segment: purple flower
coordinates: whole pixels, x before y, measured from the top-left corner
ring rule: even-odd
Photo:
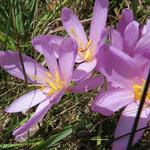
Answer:
[[[115,138],[125,134],[130,133],[133,125],[134,121],[138,108],[144,85],[150,66],[150,34],[143,30],[149,30],[149,23],[146,24],[142,30],[139,28],[139,24],[135,21],[133,21],[133,15],[131,10],[125,9],[120,20],[116,30],[112,29],[111,36],[110,46],[104,46],[99,53],[98,57],[99,59],[98,65],[98,69],[104,74],[111,85],[111,88],[109,87],[108,91],[104,93],[98,95],[92,104],[92,110],[100,113],[106,116],[112,115],[112,114],[120,109],[125,107],[125,108],[120,118],[116,128],[115,134]],[[145,104],[141,114],[138,126],[137,130],[138,129],[145,127],[150,119],[150,87],[149,89],[146,98]],[[125,150],[130,136],[126,136],[113,142],[113,150],[119,149],[120,150]],[[143,134],[144,130],[137,132],[134,138],[134,144],[140,139]]]
[[[89,36],[89,38],[86,37],[86,34],[77,16],[68,8],[64,8],[62,11],[62,22],[68,34],[77,42],[78,46],[78,53],[76,61],[77,63],[84,62],[79,65],[78,66],[73,75],[73,79],[74,81],[81,80],[91,72],[95,67],[97,63],[96,55],[98,51],[98,45],[103,45],[105,41],[106,38],[105,27],[107,17],[108,5],[108,0],[96,0],[95,2],[93,14]]]
[[[22,140],[27,138],[27,132],[36,132],[38,122],[41,122],[44,116],[53,105],[58,103],[65,92],[69,90],[73,92],[85,92],[92,89],[100,84],[102,78],[98,77],[88,78],[80,83],[76,84],[76,86],[72,86],[71,82],[72,78],[72,74],[75,61],[77,52],[77,46],[75,42],[70,38],[64,38],[61,43],[56,44],[54,42],[57,37],[53,36],[43,36],[41,40],[41,37],[40,37],[33,41],[35,47],[41,50],[45,57],[48,67],[48,69],[44,67],[31,58],[23,54],[23,60],[28,81],[30,86],[36,87],[36,89],[22,96],[13,102],[10,106],[6,108],[6,112],[12,113],[21,112],[25,111],[38,104],[38,106],[35,112],[29,120],[23,125],[14,131],[13,134],[17,140]],[[22,72],[21,64],[19,58],[18,52],[5,51],[0,51],[0,66],[12,75],[20,79],[24,80],[24,76]],[[58,61],[55,52],[56,47],[58,49],[59,57]],[[97,84],[93,84],[94,81]]]

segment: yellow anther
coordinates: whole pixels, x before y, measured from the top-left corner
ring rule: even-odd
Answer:
[[[142,84],[135,84],[131,87],[133,87],[134,95],[135,100],[139,100],[138,101],[140,100],[142,95],[145,82],[145,80],[141,80],[143,81]],[[146,102],[148,100],[149,102],[150,98],[150,89],[149,89],[146,96]]]
[[[83,52],[87,51],[90,46],[92,42],[90,39],[84,48],[83,49],[81,45],[78,49],[79,52]]]
[[[51,80],[52,78],[52,76],[50,72],[46,72],[46,74]]]
[[[51,89],[50,91],[49,89],[48,96],[52,95],[55,91],[56,90]]]
[[[92,61],[93,57],[90,51],[88,51],[90,50],[86,51],[84,58],[86,61]]]
[[[56,69],[55,74],[55,79],[58,84],[60,80],[60,77],[58,71]]]
[[[57,90],[57,86],[52,82],[50,82],[48,83],[50,87],[54,90]]]

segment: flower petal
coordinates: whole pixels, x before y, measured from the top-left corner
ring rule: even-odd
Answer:
[[[141,55],[149,60],[150,60],[150,33],[148,34],[146,34],[140,38],[135,47],[134,50],[135,55]]]
[[[95,88],[98,86],[102,86],[104,83],[104,77],[103,76],[99,76],[97,77],[91,77],[82,81],[78,83],[73,87],[71,87],[70,86],[69,91],[76,93],[79,93],[86,92]]]
[[[20,79],[24,80],[24,74],[23,76],[22,66],[19,57],[19,53],[17,52],[5,51],[7,52],[1,51],[0,54],[0,66],[4,69],[9,73],[14,76]],[[23,60],[24,65],[27,77],[29,82],[35,83],[43,83],[42,78],[43,80],[46,76],[45,72],[47,72],[47,69],[46,69],[31,58],[27,56],[22,54]],[[36,76],[36,80],[35,78]]]
[[[117,29],[120,33],[122,37],[124,33],[124,31],[125,29],[128,24],[134,20],[133,11],[130,9],[127,8],[123,9],[119,22],[117,26]]]
[[[108,91],[102,94],[100,94],[97,96],[92,104],[92,110],[96,112],[98,112],[106,116],[113,115],[111,114],[117,111],[121,108],[127,105],[132,102],[133,102],[134,95],[132,91],[127,89],[114,89],[109,91]]]
[[[70,38],[65,38],[62,43],[59,50],[59,66],[62,77],[66,80],[65,81],[69,82],[71,80],[73,69],[74,66],[77,53],[77,44]]]
[[[132,21],[132,22],[128,24],[124,32],[123,40],[123,44],[124,48],[123,49],[128,55],[133,56],[133,50],[136,44],[139,37],[139,23],[135,21]]]
[[[108,0],[96,0],[94,6],[93,16],[92,19],[91,23],[90,32],[89,38],[93,41],[92,42],[91,48],[92,46],[93,44],[95,48],[97,47],[98,43],[100,40],[104,31],[106,23],[107,16],[108,10]]]
[[[29,136],[30,137],[33,136],[39,129],[39,124],[35,124],[35,125],[31,127],[33,128],[31,128],[27,131],[23,132],[23,133],[16,136],[15,135],[15,140],[18,142],[23,142],[27,140]],[[28,131],[29,131],[29,132],[28,133]]]
[[[115,134],[115,138],[119,137],[123,135],[131,132],[135,118],[135,117],[137,113],[138,105],[137,103],[133,103],[129,105],[128,105],[123,112],[120,119],[119,120],[119,121],[116,128]],[[148,117],[150,113],[150,109],[149,108],[145,108],[147,109],[142,110],[141,117],[140,115],[140,120],[139,120],[137,129],[143,128],[146,127],[149,119]],[[124,150],[126,150],[129,138],[129,136],[127,136],[122,138],[121,138],[115,141],[114,140],[113,146],[113,150],[119,149]],[[136,131],[136,135],[135,133],[133,144],[135,144],[142,136],[144,132],[144,130],[142,130],[137,132]]]
[[[133,81],[132,80],[136,75],[138,71],[137,65],[136,64],[132,58],[120,50],[111,46],[107,49],[101,49],[101,50],[98,55],[98,60],[99,60],[97,65],[97,69],[107,77],[107,80],[112,82],[114,86],[115,85],[121,87],[129,87],[131,86]]]
[[[140,71],[138,73],[138,77],[142,79],[146,79],[147,77],[148,72],[150,67],[150,60],[149,62],[150,59],[144,59],[146,58],[142,56],[144,55],[137,54],[139,55],[135,55],[133,58],[136,63],[137,64]]]
[[[37,37],[36,37],[32,40],[32,44],[35,50],[36,50],[40,53],[43,54],[43,46],[42,48],[43,42],[49,44],[51,43],[51,45],[52,43],[54,48],[55,46],[54,50],[56,51],[54,51],[56,56],[58,57],[58,49],[63,39],[64,38],[60,36],[50,35],[41,35]]]
[[[61,98],[63,96],[64,92],[65,91],[61,91],[60,94],[59,92],[57,96],[56,94],[53,98],[53,100],[47,100],[43,102],[38,106],[36,111],[30,119],[23,125],[14,131],[13,134],[15,136],[19,135],[25,132],[30,129],[43,119],[44,115],[46,114],[53,104],[57,103]]]
[[[77,16],[73,13],[71,9],[67,8],[63,8],[61,16],[62,17],[62,21],[63,25],[65,28],[67,32],[70,36],[71,37],[76,41],[79,47],[82,45],[83,45],[83,48],[87,43],[87,38],[82,25],[81,25],[80,21]]]
[[[145,24],[142,31],[142,35],[146,35],[144,34],[150,33],[150,19],[148,19],[146,25]]]
[[[57,59],[55,53],[54,54],[55,48],[56,46],[52,43],[46,44],[48,43],[43,42],[41,45],[41,46],[43,49],[43,53],[45,57],[46,61],[48,65],[48,67],[50,71],[51,74],[55,77],[56,70],[58,72],[59,72]]]
[[[111,35],[111,45],[121,50],[123,49],[123,43],[122,38],[119,32],[113,29],[111,29],[110,33],[111,31],[110,35],[111,33],[110,37]]]
[[[7,107],[5,111],[11,113],[17,112],[21,112],[27,110],[32,107],[44,101],[49,98],[51,98],[47,96],[47,95],[40,90],[36,89],[38,90],[34,90],[22,96],[16,100]]]
[[[13,135],[16,136],[21,134],[25,132],[31,128],[33,128],[31,127],[37,124],[37,123],[41,121],[41,120],[50,108],[52,106],[50,102],[49,104],[49,100],[47,100],[45,101],[38,106],[36,111],[33,115],[25,124],[18,128],[13,132]]]
[[[88,62],[84,62],[78,65],[78,67],[74,70],[72,78],[72,80],[76,82],[82,80],[88,76],[93,70],[96,66],[97,62],[97,60],[95,59],[91,60],[93,61]]]

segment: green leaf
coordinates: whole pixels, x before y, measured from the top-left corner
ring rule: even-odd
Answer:
[[[68,128],[56,134],[51,136],[45,141],[41,143],[37,146],[34,147],[30,150],[39,150],[43,149],[48,146],[50,147],[57,143],[58,142],[62,140],[71,134],[73,131],[72,127],[71,127],[69,128]]]

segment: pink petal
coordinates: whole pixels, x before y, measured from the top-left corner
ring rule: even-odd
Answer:
[[[111,45],[121,50],[123,49],[123,43],[122,38],[119,32],[113,29],[111,31]]]
[[[117,29],[120,33],[122,37],[124,33],[124,31],[125,29],[128,24],[134,20],[133,11],[130,9],[127,8],[123,10],[118,24],[117,27]]]
[[[79,47],[80,47],[81,44],[79,43],[82,42],[83,46],[84,47],[87,43],[87,38],[82,25],[81,25],[80,21],[77,16],[73,13],[71,9],[67,8],[63,8],[61,16],[62,17],[62,21],[63,25],[65,28],[67,32],[70,36],[71,37],[77,42]],[[72,31],[73,28],[73,33]]]
[[[142,35],[146,35],[144,34],[150,33],[150,19],[148,19],[146,25],[145,24],[142,31]]]
[[[62,77],[64,78],[66,82],[69,82],[71,80],[73,69],[74,66],[77,53],[77,46],[75,42],[76,41],[74,41],[70,38],[65,38],[62,43],[59,50],[59,66]]]
[[[32,126],[36,125],[44,116],[50,108],[52,106],[50,102],[49,104],[49,100],[47,100],[45,101],[38,106],[36,111],[33,115],[25,124],[18,128],[13,132],[13,135],[16,136],[21,134],[25,132],[31,128],[32,128]]]
[[[106,92],[102,94],[100,94],[97,96],[92,104],[92,110],[96,112],[98,112],[106,116],[113,115],[111,114],[117,111],[123,107],[131,103],[132,101],[133,103],[134,93],[133,94],[132,90],[124,89],[113,89],[115,90],[111,90]]]
[[[50,35],[41,35],[37,37],[36,37],[32,40],[32,44],[35,50],[36,50],[40,53],[43,54],[43,43],[44,43],[51,44],[49,43],[53,44],[54,49],[55,51],[54,52],[57,57],[58,57],[58,49],[63,39],[64,38],[60,36]]]
[[[86,92],[95,88],[98,86],[102,86],[104,83],[104,77],[103,76],[99,76],[97,77],[91,77],[82,81],[78,83],[73,87],[71,87],[70,86],[69,91],[76,93],[79,93]]]
[[[48,67],[50,71],[50,72],[54,77],[55,75],[57,70],[57,72],[59,72],[57,60],[55,53],[54,54],[55,49],[55,45],[53,43],[49,43],[49,44],[43,42],[41,45],[41,46],[43,49],[43,53],[45,57],[46,61],[48,65]]]
[[[126,87],[131,87],[133,82],[132,80],[136,75],[136,74],[138,71],[137,65],[136,64],[132,58],[120,50],[111,46],[107,49],[101,49],[101,50],[98,55],[98,60],[99,60],[97,65],[97,69],[107,77],[107,80],[112,82],[114,86],[115,85],[123,88]]]
[[[124,50],[128,55],[133,56],[133,50],[138,40],[139,36],[139,26],[138,22],[134,21],[132,21],[132,22],[128,24],[124,32],[123,41],[124,47],[123,51]]]
[[[53,99],[49,100],[47,100],[43,102],[40,104],[39,105],[36,110],[32,117],[23,125],[14,131],[13,134],[15,136],[22,134],[26,132],[34,126],[43,119],[44,115],[46,114],[53,104],[54,104],[58,103],[62,96],[63,96],[64,92],[65,91],[61,91],[61,92],[54,96]]]
[[[137,64],[140,71],[138,73],[138,77],[142,79],[146,79],[147,77],[148,72],[150,67],[150,63],[149,59],[144,59],[146,58],[141,55],[139,53],[137,56],[136,54],[133,58],[134,60]]]
[[[150,34],[146,34],[140,38],[136,45],[134,49],[134,54],[137,55],[141,55],[147,59],[150,60]]]
[[[14,76],[20,79],[24,80],[24,76],[23,73],[22,68],[19,57],[19,53],[18,52],[14,52],[8,51],[7,52],[1,51],[0,54],[0,66],[4,69],[9,73]],[[46,76],[47,69],[46,69],[31,58],[25,55],[21,55],[23,56],[23,60],[26,73],[27,77],[29,82],[34,82],[43,83],[43,81],[42,81]],[[36,82],[35,76],[40,80],[38,80]]]
[[[94,69],[96,67],[97,61],[96,59],[91,60],[93,61],[88,62],[84,62],[78,65],[78,66],[73,73],[72,81],[73,80],[74,81],[78,81],[82,80],[88,76]]]
[[[90,36],[89,36],[92,41],[92,46],[93,44],[95,48],[97,47],[98,43],[101,39],[102,34],[104,31],[106,23],[108,8],[108,0],[96,0],[94,6],[93,16],[92,18],[90,30]]]
[[[17,112],[21,112],[27,110],[32,107],[46,100],[47,98],[48,100],[48,96],[40,90],[36,89],[38,90],[34,90],[22,96],[16,100],[7,107],[5,111],[11,113]]]
[[[128,105],[123,112],[121,118],[120,118],[116,128],[115,134],[115,138],[116,138],[123,135],[131,132],[132,128],[134,122],[138,107],[138,105],[137,103],[133,103],[129,105]],[[150,109],[148,108],[147,108],[143,110],[141,114],[140,119],[138,123],[138,127],[137,129],[143,128],[146,127],[147,123],[148,123],[149,119],[148,117],[150,113]],[[129,136],[127,136],[122,138],[118,140],[116,140],[113,144],[113,150],[119,149],[120,150],[126,150],[129,138]],[[140,131],[135,134],[133,144],[135,144],[142,136],[144,132],[144,130],[142,130]]]
[[[17,142],[23,142],[26,141],[28,139],[28,137],[30,137],[33,136],[39,130],[39,124],[37,124],[31,127],[33,127],[28,130],[28,131],[23,132],[22,134],[19,134],[19,135],[15,136],[15,139]],[[28,132],[28,131],[30,131]],[[29,133],[29,134],[28,134]]]
[[[96,48],[98,44],[99,40],[100,41],[105,28],[107,16],[108,8],[108,0],[96,0],[94,6],[93,16],[92,18],[90,30],[90,34],[89,36],[92,41],[92,43],[91,47],[95,47]],[[95,48],[94,52],[96,50]],[[92,46],[93,45],[95,46]]]

